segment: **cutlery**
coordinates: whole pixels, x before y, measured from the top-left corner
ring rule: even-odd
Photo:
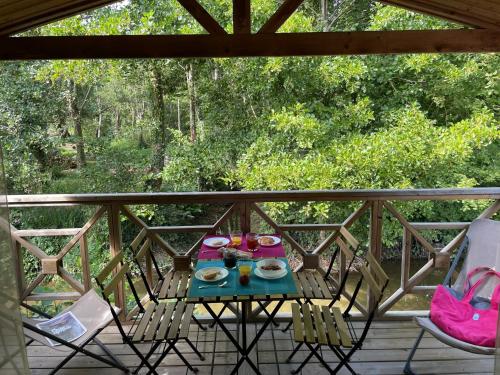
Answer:
[[[228,281],[224,281],[223,283],[216,285],[203,285],[198,287],[199,289],[203,289],[213,287],[217,287],[221,288],[226,286],[227,282]]]

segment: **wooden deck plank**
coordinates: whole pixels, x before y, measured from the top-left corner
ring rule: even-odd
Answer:
[[[408,353],[420,331],[412,321],[374,321],[362,349],[356,352],[350,362],[355,371],[361,374],[379,374],[390,375],[401,374]],[[448,347],[426,334],[423,339],[413,362],[413,370],[419,374],[492,374],[494,358],[467,353]],[[229,372],[237,357],[235,349],[219,330],[200,331],[196,325],[192,324],[189,331],[190,338],[207,359],[201,362],[184,341],[178,342],[177,347],[191,363],[200,369],[199,374],[216,374]],[[297,367],[307,351],[300,349],[300,355],[293,359],[291,364],[286,364],[285,360],[295,345],[293,332],[282,333],[279,328],[274,328],[270,325],[258,343],[258,361],[259,367],[264,375],[286,374]],[[33,344],[28,347],[28,357],[31,370],[33,375],[46,375],[65,357],[65,353],[37,344]],[[57,375],[114,375],[122,372],[82,355],[76,355]],[[116,326],[108,326],[98,337],[119,359],[132,369],[139,364],[138,358],[122,340]],[[175,354],[169,354],[159,369],[159,373],[180,374],[187,375],[186,369]],[[325,369],[320,366],[317,360],[312,359],[302,373],[326,374]],[[322,350],[324,358],[330,365],[339,361],[329,350]],[[138,343],[138,347],[144,354],[149,349],[150,344]],[[89,344],[86,348],[97,353],[102,353],[95,344]],[[354,326],[359,333],[366,322],[354,322]],[[234,333],[235,327],[234,323],[228,323],[226,327]],[[277,372],[276,360],[280,364]],[[217,343],[213,341],[217,334]],[[339,375],[348,373],[340,371]],[[126,332],[129,327],[125,326]]]

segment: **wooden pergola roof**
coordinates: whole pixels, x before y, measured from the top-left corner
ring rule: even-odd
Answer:
[[[209,34],[197,35],[143,35],[47,37],[12,37],[11,35],[101,6],[113,3],[118,0],[0,0],[0,59],[38,59],[188,57],[286,56],[368,54],[451,52],[500,52],[500,0],[384,0],[385,3],[458,22],[473,27],[469,29],[348,32],[298,33],[275,33],[305,0],[284,0],[282,4],[257,33],[251,33],[251,0],[233,0],[233,34],[229,34],[203,7],[197,0],[177,0],[205,29]]]

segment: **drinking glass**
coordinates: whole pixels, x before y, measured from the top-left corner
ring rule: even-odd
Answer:
[[[224,266],[229,269],[232,269],[236,267],[237,260],[236,258],[236,254],[232,252],[226,251],[223,258]]]
[[[258,245],[257,236],[257,234],[255,233],[247,233],[246,236],[247,246],[250,251],[255,251]]]
[[[239,274],[240,276],[239,281],[241,285],[248,285],[248,284],[250,280],[250,275],[252,267],[253,266],[249,263],[239,263]]]
[[[237,248],[241,245],[242,241],[242,233],[240,232],[231,232],[230,235],[231,242],[234,247]]]

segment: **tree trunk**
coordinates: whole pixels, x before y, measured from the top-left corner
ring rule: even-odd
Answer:
[[[101,137],[102,125],[102,107],[100,98],[98,96],[97,101],[97,105],[99,114],[98,115],[98,122],[96,132],[96,138],[100,138]]]
[[[121,114],[120,110],[117,109],[115,115],[115,135],[117,138],[120,134],[121,128]]]
[[[181,132],[181,113],[180,104],[180,100],[178,97],[177,102],[177,123],[179,132]]]
[[[77,102],[77,85],[73,80],[69,80],[68,83],[69,92],[68,99],[68,108],[69,114],[74,126],[76,142],[77,156],[77,164],[79,168],[86,166],[86,159],[82,126],[81,111],[78,107]]]
[[[152,173],[152,177],[146,181],[147,188],[149,188],[155,191],[159,191],[161,187],[162,183],[161,173],[165,165],[166,137],[166,122],[164,98],[163,75],[160,67],[153,63],[152,66],[151,85],[152,93],[152,108],[154,125],[153,128],[153,153],[150,171]]]
[[[328,31],[328,15],[329,17],[328,8],[328,0],[321,0],[321,10],[323,27],[323,31],[326,32]]]
[[[190,63],[186,72],[187,83],[189,100],[189,118],[190,128],[191,142],[196,142],[196,118],[197,118],[196,114],[197,110],[196,101],[196,95],[195,88],[193,67],[192,63]]]

